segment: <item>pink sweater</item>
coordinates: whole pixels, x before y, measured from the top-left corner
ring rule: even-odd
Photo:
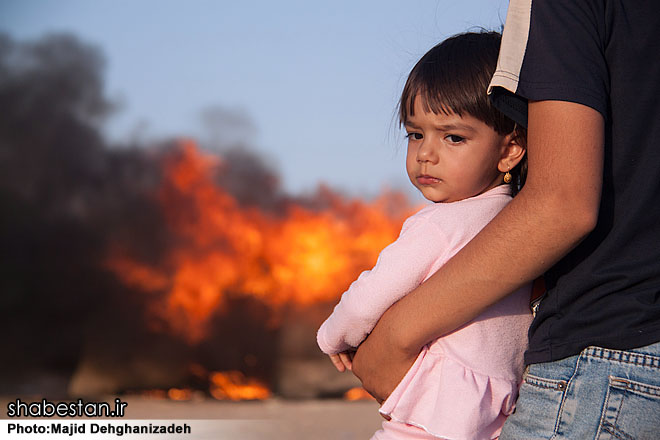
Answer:
[[[505,419],[513,410],[523,369],[523,354],[527,344],[527,331],[532,319],[529,307],[531,285],[513,293],[464,326],[424,347],[414,364],[380,409],[381,413],[388,415],[394,420],[417,426],[438,437],[453,439],[492,439],[498,436]],[[382,251],[373,269],[363,272],[342,296],[334,311],[317,332],[317,341],[322,351],[328,354],[354,349],[365,339],[383,313],[393,304],[423,282],[466,244],[511,200],[508,186],[499,186],[483,194],[454,203],[437,203],[424,208],[405,221],[398,239]]]

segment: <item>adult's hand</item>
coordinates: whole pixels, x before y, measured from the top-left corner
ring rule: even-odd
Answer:
[[[369,336],[360,345],[352,360],[352,371],[361,381],[365,390],[371,394],[380,404],[387,398],[402,379],[414,362],[419,352],[414,350],[407,350],[395,343],[397,334],[393,332],[394,326],[389,324],[393,317],[391,307],[381,318]]]

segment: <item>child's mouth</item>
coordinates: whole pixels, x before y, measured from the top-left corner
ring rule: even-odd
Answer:
[[[431,185],[440,182],[440,179],[437,178],[432,176],[426,175],[421,175],[417,177],[417,180],[418,184],[423,185]]]

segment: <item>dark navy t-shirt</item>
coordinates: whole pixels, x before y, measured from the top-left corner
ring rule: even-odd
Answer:
[[[626,2],[611,0],[511,0],[509,7],[498,67],[491,84],[491,97],[497,106],[520,122],[526,123],[526,100],[559,100],[579,103],[594,108],[605,118],[604,175],[599,220],[594,231],[545,275],[548,290],[529,332],[529,348],[525,357],[527,363],[547,362],[571,356],[592,345],[615,349],[630,349],[660,341],[660,18],[657,1],[648,0]]]

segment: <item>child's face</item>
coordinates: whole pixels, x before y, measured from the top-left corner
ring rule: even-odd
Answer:
[[[462,117],[452,113],[448,115],[425,112],[421,99],[417,98],[414,104],[414,116],[410,116],[404,125],[408,135],[408,148],[406,166],[410,180],[428,200],[435,202],[453,202],[478,195],[502,183],[503,173],[497,167],[504,153],[508,140],[508,136],[500,135],[493,129],[478,119],[466,114]]]

